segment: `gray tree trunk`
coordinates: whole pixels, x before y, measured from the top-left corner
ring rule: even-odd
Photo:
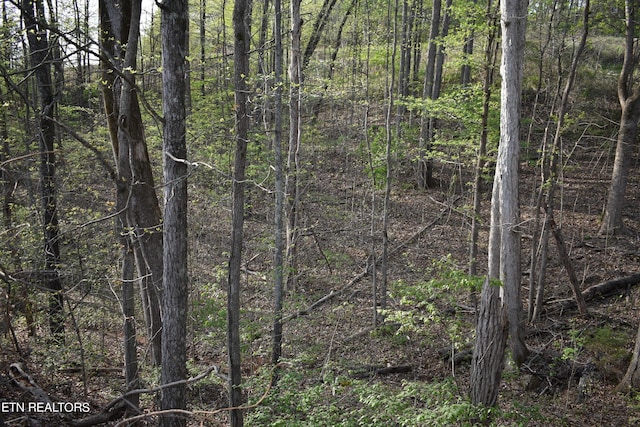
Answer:
[[[518,189],[519,177],[520,129],[521,93],[527,8],[528,0],[514,0],[501,2],[502,52],[501,72],[502,76],[501,99],[500,143],[495,178],[499,188],[499,217],[492,218],[491,227],[500,229],[500,268],[499,277],[503,285],[503,301],[506,305],[509,329],[511,356],[518,365],[524,361],[528,353],[524,340],[524,328],[521,299],[520,233],[518,229],[520,220],[519,211],[519,193]]]
[[[622,111],[617,141],[613,172],[603,219],[600,229],[600,234],[620,234],[625,232],[622,216],[622,212],[633,148],[637,144],[638,124],[640,117],[640,85],[633,86],[635,81],[634,72],[637,61],[635,53],[636,1],[626,0],[625,5],[626,28],[625,49],[623,65],[618,81],[618,96]]]
[[[506,313],[512,358],[518,365],[524,361],[528,353],[523,337],[523,323],[520,296],[520,249],[518,175],[520,142],[519,127],[522,72],[527,4],[527,0],[508,0],[501,3],[502,52],[501,71],[502,77],[501,98],[500,142],[492,193],[491,220],[489,241],[488,266],[489,276],[483,287],[483,296],[480,304],[472,369],[474,380],[480,384],[472,386],[471,395],[473,403],[491,406],[495,405],[501,373],[503,352],[496,348],[505,338],[503,315]],[[497,300],[497,287],[491,283],[491,279],[499,279],[502,285],[499,293],[501,304]]]
[[[301,107],[302,102],[301,95],[302,73],[301,40],[302,22],[300,8],[301,0],[292,0],[290,5],[291,15],[291,41],[289,71],[290,86],[289,103],[289,142],[285,191],[288,199],[287,208],[287,248],[286,261],[289,272],[286,282],[287,289],[294,289],[296,285],[297,265],[297,243],[299,235],[298,225],[299,191],[298,173],[300,160],[299,155],[302,128],[301,121]]]
[[[163,283],[162,376],[163,385],[186,379],[187,373],[186,362],[186,349],[188,295],[187,252],[187,190],[186,137],[187,93],[188,89],[186,74],[187,68],[189,19],[187,0],[174,0],[162,6],[162,19],[161,23],[162,47],[163,109],[164,114],[163,137],[164,198],[165,202],[163,231],[164,235]],[[186,409],[185,384],[162,389],[161,410]],[[163,416],[160,423],[161,427],[175,427],[186,426],[186,419],[182,416]]]
[[[132,71],[136,70],[136,61],[140,19],[139,4],[126,0],[117,3],[112,0],[100,0],[99,5],[100,14],[101,44],[111,58],[120,58],[119,63],[102,63],[103,78],[106,83],[103,87],[104,106],[115,159],[118,171],[116,208],[120,215],[121,227],[127,230],[133,246],[140,284],[140,290],[143,312],[151,349],[152,360],[155,366],[161,366],[161,308],[162,276],[163,272],[161,218],[144,132],[139,104],[135,87],[135,76]],[[122,49],[123,45],[129,46],[125,53]]]

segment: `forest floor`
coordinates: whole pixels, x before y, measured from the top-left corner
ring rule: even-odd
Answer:
[[[363,411],[394,411],[383,403],[409,384],[449,384],[458,396],[442,396],[441,405],[458,402],[467,394],[470,364],[468,353],[473,338],[474,300],[470,291],[458,286],[462,276],[451,271],[467,271],[470,224],[470,173],[454,162],[436,162],[435,175],[439,185],[427,190],[416,189],[410,163],[398,160],[389,207],[389,241],[387,326],[372,329],[374,308],[372,273],[366,273],[373,246],[381,256],[383,189],[373,191],[360,136],[338,133],[333,123],[317,141],[307,140],[302,158],[299,256],[295,288],[288,290],[285,305],[283,381],[295,390],[294,403],[268,397],[248,413],[248,425],[367,425],[372,418]],[[518,371],[508,363],[500,392],[496,425],[567,426],[640,425],[640,399],[612,392],[628,366],[640,317],[640,287],[630,287],[620,294],[588,302],[589,316],[583,316],[564,303],[572,298],[565,271],[551,239],[544,307],[535,321],[527,324],[526,343],[533,355]],[[640,272],[640,176],[630,173],[624,216],[629,233],[618,238],[597,235],[611,171],[611,157],[598,142],[586,140],[566,148],[555,219],[561,230],[582,288]],[[221,189],[204,188],[216,179],[194,175],[190,207],[191,279],[190,371],[194,376],[213,364],[225,366],[224,311],[225,252],[228,248],[228,195]],[[86,308],[104,315],[80,322],[91,367],[117,368],[113,371],[91,371],[83,382],[77,350],[46,352],[47,344],[27,336],[18,319],[16,325],[24,363],[38,385],[57,401],[88,401],[95,413],[122,392],[120,328],[116,299],[106,304],[110,291],[104,291],[99,303],[85,300]],[[256,402],[268,387],[272,290],[272,195],[250,188],[251,211],[247,214],[243,295],[243,334],[246,387],[249,403]],[[528,310],[529,263],[535,214],[533,207],[540,179],[536,162],[521,162],[522,267],[523,305]],[[214,379],[190,386],[189,409],[216,411],[226,406],[224,383]],[[480,274],[485,268],[490,186],[484,194],[479,263]],[[9,364],[22,359],[9,337],[2,337],[0,368],[6,374]],[[0,401],[26,401],[30,397],[0,376]],[[197,421],[192,425],[220,425],[226,418],[223,410]],[[366,390],[380,390],[380,407],[363,398]],[[158,379],[156,370],[144,368],[145,385],[151,386]],[[22,425],[24,418],[5,414],[6,425]],[[40,418],[44,425],[56,425],[60,418]],[[153,399],[145,394],[142,405],[153,409]],[[381,287],[383,271],[376,269],[377,288]],[[286,395],[284,385],[270,393]],[[388,425],[382,415],[379,421],[370,425]],[[141,356],[145,354],[144,340],[140,340]],[[428,406],[426,402],[415,402],[414,407]],[[209,203],[213,193],[219,202]]]

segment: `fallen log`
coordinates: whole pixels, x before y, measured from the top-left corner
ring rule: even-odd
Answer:
[[[594,285],[582,291],[583,296],[585,301],[589,301],[596,298],[608,296],[625,291],[630,287],[640,283],[640,273],[636,273],[636,274],[622,278],[611,280]]]
[[[593,285],[585,289],[581,292],[584,301],[591,301],[599,298],[603,298],[622,293],[627,291],[632,286],[640,284],[640,272],[632,275],[599,283],[600,284]],[[576,307],[576,300],[564,300],[553,301],[556,303],[560,303],[563,309]]]

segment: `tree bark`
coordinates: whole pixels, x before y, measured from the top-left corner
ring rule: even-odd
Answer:
[[[164,114],[163,137],[164,198],[165,202],[164,213],[163,285],[162,372],[162,385],[185,380],[187,375],[186,360],[187,311],[188,307],[187,238],[187,169],[186,159],[187,153],[186,143],[187,87],[186,73],[187,68],[189,20],[187,0],[174,0],[162,6],[162,19],[161,23],[162,47],[163,109]],[[186,409],[186,385],[182,383],[162,390],[161,410]],[[186,418],[175,415],[166,415],[161,418],[160,426],[165,427],[175,427],[186,426]]]
[[[501,72],[502,76],[501,101],[500,141],[494,185],[498,185],[499,217],[492,217],[491,227],[500,230],[500,247],[499,252],[500,266],[499,277],[503,285],[503,302],[506,306],[509,329],[511,355],[518,366],[524,361],[528,353],[524,340],[524,327],[520,294],[521,288],[519,213],[519,195],[518,186],[519,180],[520,126],[521,94],[527,9],[528,0],[515,0],[501,2],[502,52]]]
[[[302,74],[301,43],[302,20],[300,14],[300,6],[301,0],[292,0],[290,5],[291,11],[291,41],[289,71],[290,86],[289,103],[289,141],[285,190],[288,199],[287,206],[287,246],[286,261],[289,272],[286,282],[287,289],[294,289],[296,285],[297,265],[297,243],[300,234],[298,229],[299,203],[299,154],[302,128],[301,111],[302,102],[301,95]]]
[[[61,343],[64,339],[64,323],[62,283],[58,270],[60,262],[59,235],[55,176],[56,168],[55,143],[56,137],[55,125],[53,119],[57,101],[51,67],[52,58],[48,38],[48,31],[46,25],[44,5],[42,0],[22,0],[22,12],[29,45],[29,57],[31,65],[35,72],[39,97],[40,113],[38,128],[38,137],[40,153],[40,179],[44,242],[44,257],[47,282],[47,287],[50,292],[49,303],[49,325],[52,336]]]
[[[120,230],[125,231],[133,246],[140,284],[142,307],[154,365],[161,366],[161,316],[160,312],[163,268],[162,261],[162,241],[160,209],[154,186],[154,181],[147,149],[139,104],[135,87],[135,76],[140,14],[138,0],[134,3],[130,0],[125,0],[116,4],[113,0],[100,0],[99,5],[101,45],[111,58],[121,58],[119,63],[102,63],[103,75],[103,95],[105,112],[118,174],[116,189],[116,209],[120,213]],[[121,50],[124,45],[131,47],[125,51]],[[116,78],[120,72],[123,78]]]
[[[232,232],[231,253],[229,263],[227,321],[227,330],[229,366],[229,405],[233,408],[237,408],[242,404],[241,371],[240,327],[240,299],[241,263],[243,243],[243,233],[245,189],[244,185],[247,156],[247,144],[249,123],[248,108],[248,86],[246,79],[249,74],[249,62],[250,38],[249,23],[250,9],[247,0],[235,0],[233,15],[234,41],[234,71],[236,146],[233,180]],[[243,423],[243,415],[241,409],[231,409],[229,413],[230,427],[241,427]]]
[[[632,360],[622,380],[615,389],[616,392],[627,392],[640,389],[640,327],[639,327],[633,352]]]
[[[626,34],[623,66],[618,81],[618,96],[622,111],[617,141],[613,171],[604,215],[600,230],[600,234],[622,234],[626,232],[622,218],[622,213],[633,148],[637,145],[638,127],[638,122],[640,118],[640,85],[633,86],[635,82],[634,72],[637,62],[637,55],[635,54],[636,2],[629,0],[625,0],[625,12]]]
[[[500,288],[496,285],[491,283],[488,277],[483,285],[476,329],[476,341],[472,360],[470,397],[473,404],[491,407],[496,405],[503,366],[503,362],[508,330],[506,314],[499,296]]]
[[[275,188],[275,209],[274,220],[275,224],[274,239],[275,246],[274,265],[274,315],[272,347],[272,362],[275,366],[280,360],[282,353],[282,337],[283,331],[282,316],[284,281],[284,237],[285,229],[284,222],[285,212],[284,205],[285,197],[284,168],[282,148],[282,133],[283,111],[282,96],[283,92],[282,85],[283,63],[282,26],[282,11],[281,0],[274,0],[275,16],[275,29],[274,33],[275,41],[275,123],[274,144]]]
[[[486,163],[486,156],[488,140],[489,124],[489,110],[498,48],[497,37],[498,26],[493,9],[492,1],[487,2],[486,16],[489,32],[484,53],[483,108],[481,118],[481,131],[474,180],[473,213],[471,229],[471,239],[469,251],[469,274],[475,276],[477,272],[478,241],[480,224],[481,202],[481,191],[483,170]]]
[[[489,406],[495,406],[501,374],[503,352],[497,346],[502,342],[504,333],[503,317],[506,313],[511,355],[516,364],[520,365],[529,353],[524,342],[522,311],[520,296],[520,249],[518,177],[520,138],[519,128],[522,73],[523,63],[527,4],[526,0],[501,1],[502,54],[501,69],[502,78],[501,99],[500,141],[492,194],[488,260],[488,278],[484,285],[479,311],[476,342],[473,359],[472,374],[481,384],[472,387],[471,396],[473,403]],[[498,278],[502,285],[499,292],[500,304],[498,300],[496,287],[490,282]]]
[[[307,67],[311,57],[313,54],[319,42],[334,6],[337,0],[324,0],[321,10],[316,19],[308,42],[304,51],[301,68],[302,71]]]

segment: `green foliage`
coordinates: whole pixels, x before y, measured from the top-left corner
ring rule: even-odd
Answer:
[[[583,338],[583,345],[584,349],[596,355],[595,362],[599,369],[606,371],[618,367],[628,364],[628,360],[629,352],[627,347],[629,343],[633,341],[633,335],[629,331],[611,328],[609,325],[596,329],[586,334]]]
[[[569,361],[573,361],[577,360],[578,356],[581,351],[583,347],[584,341],[581,331],[575,329],[571,329],[569,333],[570,337],[570,345],[563,348],[562,351],[562,360]]]
[[[403,380],[399,385],[357,380],[341,375],[327,376],[324,381],[310,382],[306,373],[290,369],[282,373],[278,383],[258,408],[247,414],[246,422],[247,426],[339,426],[343,427],[430,426],[451,426],[502,425],[499,420],[510,420],[518,425],[527,425],[530,420],[541,418],[537,408],[529,408],[515,405],[509,412],[472,406],[452,377],[430,383],[419,381]],[[251,391],[250,403],[261,395],[271,377],[270,370],[265,369],[257,376],[250,379],[246,388]],[[497,419],[492,424],[490,419]]]
[[[480,290],[484,279],[480,277],[471,276],[456,268],[450,255],[443,259],[435,261],[428,274],[432,276],[431,280],[410,285],[402,281],[393,281],[389,292],[391,297],[397,300],[396,308],[388,310],[382,312],[388,322],[400,324],[395,334],[415,334],[429,337],[431,327],[436,324],[443,326],[451,343],[456,347],[466,344],[472,335],[473,327],[465,317],[460,315],[451,307],[456,305],[461,295],[469,294]]]
[[[387,133],[385,127],[381,126],[374,126],[367,130],[368,134],[369,147],[364,141],[360,143],[358,149],[367,174],[374,181],[377,188],[384,188],[386,182],[387,166],[386,152],[387,140]],[[399,149],[401,149],[396,138],[391,137],[391,151],[396,156],[400,156]]]
[[[475,165],[481,128],[482,103],[484,95],[480,83],[464,88],[457,88],[444,93],[436,100],[410,97],[403,101],[407,109],[421,115],[437,119],[437,131],[429,153],[430,157],[444,161],[455,161],[464,166],[470,167]],[[490,110],[487,127],[489,144],[487,148],[488,155],[496,151],[499,138],[499,98],[495,90],[490,103]]]

